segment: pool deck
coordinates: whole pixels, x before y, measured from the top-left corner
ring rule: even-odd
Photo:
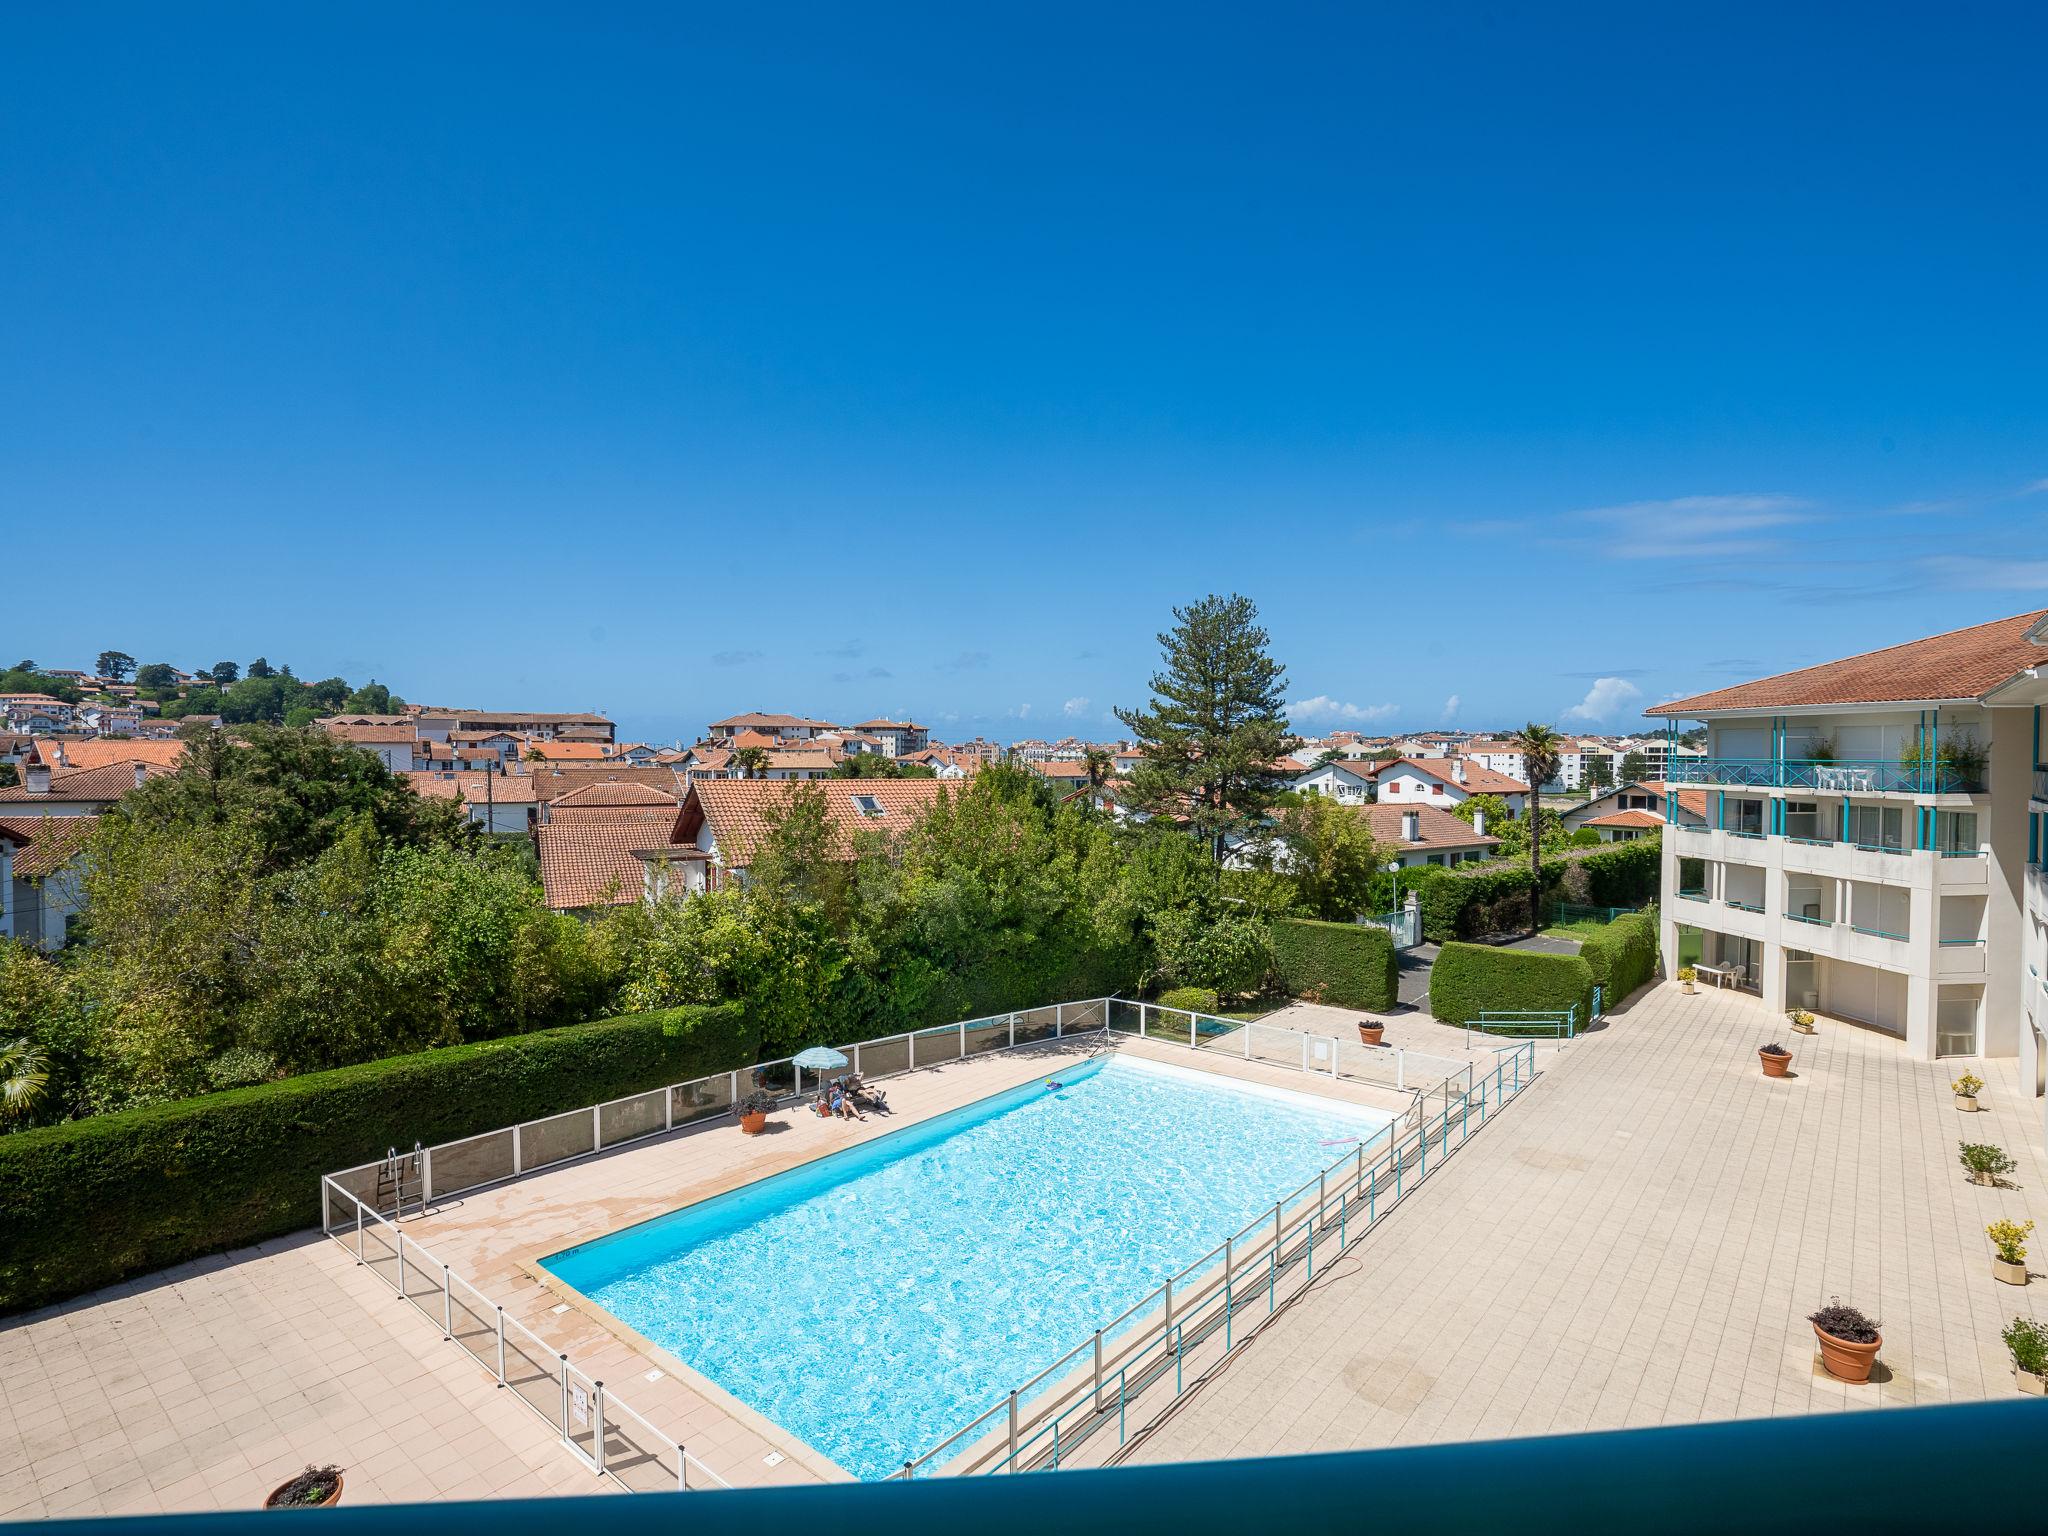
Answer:
[[[1796,1046],[1795,1078],[1766,1083],[1753,1054],[1782,1024],[1753,998],[1657,987],[1565,1050],[1543,1052],[1543,1077],[1397,1211],[1130,1450],[1127,1459],[1177,1461],[2003,1396],[2013,1391],[1997,1331],[2008,1315],[2048,1315],[2048,1290],[1993,1282],[1982,1224],[2001,1214],[2048,1224],[2048,1166],[2037,1110],[2010,1060],[1979,1063],[1986,1113],[1958,1115],[1945,1090],[1962,1063],[1917,1063],[1889,1037],[1830,1022]],[[182,1266],[0,1325],[0,1518],[250,1507],[309,1460],[343,1464],[351,1503],[604,1491],[545,1425],[333,1242],[308,1233]],[[831,1475],[672,1375],[647,1384],[645,1357],[533,1281],[526,1260],[888,1131],[890,1119],[851,1124],[783,1113],[773,1134],[749,1140],[727,1121],[654,1139],[445,1202],[404,1229],[560,1347],[591,1352],[610,1388],[736,1485]],[[908,1125],[1034,1078],[1074,1052],[1063,1046],[973,1058],[889,1081],[897,1125]],[[1883,1318],[1885,1380],[1857,1389],[1815,1377],[1805,1312],[1836,1293]],[[1353,1085],[1122,1037],[1122,1049],[1392,1107]],[[2005,1188],[1967,1185],[1954,1157],[1959,1139],[1999,1142],[2020,1164]],[[1442,1038],[1391,1039],[1447,1055]]]

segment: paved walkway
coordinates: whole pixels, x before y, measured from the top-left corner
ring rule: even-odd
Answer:
[[[1545,1063],[1546,1076],[1386,1224],[1130,1451],[1128,1459],[1175,1462],[1998,1397],[2015,1391],[1998,1330],[2015,1312],[2048,1316],[2037,1241],[2036,1283],[2022,1290],[1992,1280],[1983,1224],[2002,1215],[2048,1225],[2048,1169],[2036,1107],[2009,1060],[1980,1065],[1988,1112],[1968,1117],[1954,1110],[1947,1085],[1962,1064],[1913,1062],[1893,1038],[1826,1022],[1817,1037],[1782,1035],[1782,1018],[1739,993],[1684,994],[1663,984]],[[1817,1375],[1808,1312],[1837,1294],[1883,1320],[1882,1381],[1855,1389]],[[1955,1155],[1959,1139],[1999,1142],[2020,1162],[2008,1188],[1969,1185]],[[1761,1077],[1754,1050],[1775,1037],[1795,1047],[1794,1077],[1777,1083]]]

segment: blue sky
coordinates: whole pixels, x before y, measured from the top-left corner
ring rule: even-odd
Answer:
[[[0,51],[0,486],[11,571],[0,646],[62,666],[112,646],[189,666],[263,653],[308,675],[375,675],[426,701],[608,711],[634,735],[669,738],[739,708],[917,715],[948,735],[1113,734],[1107,706],[1139,701],[1170,606],[1215,589],[1254,595],[1290,670],[1297,725],[1625,724],[1649,701],[2048,603],[2042,7],[1206,7],[368,7],[328,12],[201,6],[15,10]]]

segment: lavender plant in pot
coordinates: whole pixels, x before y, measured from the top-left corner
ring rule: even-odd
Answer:
[[[1808,1316],[1818,1340],[1823,1367],[1829,1375],[1850,1383],[1867,1383],[1882,1343],[1880,1323],[1834,1297],[1828,1305]]]

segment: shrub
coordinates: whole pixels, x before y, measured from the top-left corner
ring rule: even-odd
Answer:
[[[1447,1023],[1466,1024],[1483,1011],[1557,1012],[1576,1007],[1578,1024],[1586,1024],[1594,976],[1591,968],[1583,957],[1451,942],[1442,947],[1432,969],[1429,998],[1431,1014]]]
[[[1218,995],[1214,989],[1190,986],[1170,989],[1160,994],[1157,1000],[1162,1008],[1213,1015],[1217,1013],[1220,1003]]]
[[[1951,1083],[1952,1092],[1959,1096],[1973,1097],[1980,1092],[1984,1085],[1983,1080],[1974,1074],[1967,1071]]]
[[[130,1276],[313,1225],[321,1218],[321,1175],[376,1158],[388,1147],[432,1144],[746,1064],[755,1058],[756,1039],[736,1005],[719,1005],[637,1015],[403,1056],[0,1136],[0,1313],[51,1302]]]
[[[2011,1264],[2024,1264],[2027,1252],[2026,1238],[2034,1231],[2034,1221],[2016,1222],[2009,1219],[2002,1219],[1987,1225],[1986,1230],[2001,1261]]]
[[[1603,1007],[1612,1008],[1655,977],[1658,963],[1658,921],[1655,909],[1619,917],[1582,940],[1580,955],[1592,971],[1594,981],[1602,987]]]
[[[1996,1176],[2011,1173],[2017,1166],[2015,1160],[2001,1148],[1993,1144],[1959,1143],[1959,1161],[1973,1174]]]
[[[1207,989],[1226,996],[1258,991],[1271,973],[1272,958],[1266,925],[1244,915],[1228,914],[1209,919],[1190,909],[1166,913],[1154,927],[1160,969],[1164,978],[1178,985]]]
[[[1412,881],[1421,903],[1424,936],[1432,941],[1445,942],[1530,926],[1533,893],[1542,897],[1566,889],[1572,900],[1607,907],[1637,907],[1656,898],[1659,884],[1661,838],[1646,837],[1563,858],[1546,856],[1539,893],[1525,863],[1494,863],[1466,870],[1434,870]],[[1407,886],[1414,871],[1403,871],[1402,882]]]
[[[2016,1317],[2007,1324],[2001,1335],[2017,1369],[2035,1375],[2048,1374],[2048,1325],[2026,1317]]]
[[[1271,942],[1275,968],[1289,996],[1377,1013],[1391,1010],[1398,1002],[1398,965],[1391,934],[1376,925],[1335,923],[1302,919],[1281,919],[1271,926]]]
[[[1874,1343],[1880,1340],[1881,1322],[1870,1318],[1855,1307],[1844,1304],[1837,1298],[1831,1298],[1830,1304],[1809,1315],[1809,1321],[1822,1331],[1839,1340],[1852,1343]]]

